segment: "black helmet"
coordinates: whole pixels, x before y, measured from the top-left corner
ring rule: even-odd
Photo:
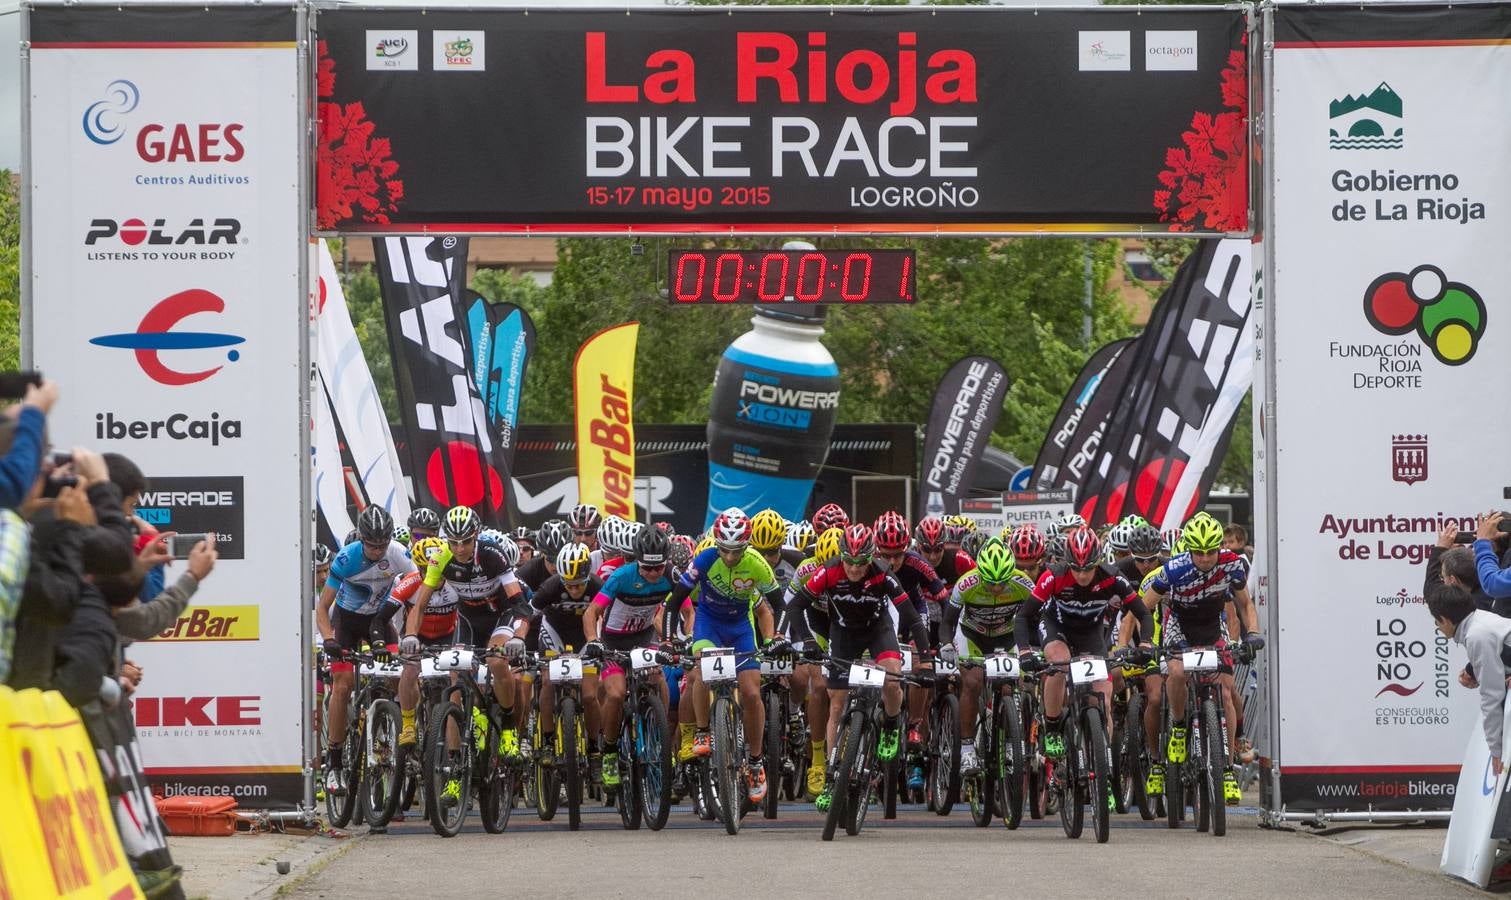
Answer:
[[[394,532],[394,521],[386,508],[376,505],[370,505],[360,514],[357,524],[357,530],[360,540],[365,543],[385,543],[392,540]]]
[[[457,506],[448,510],[440,535],[447,540],[459,542],[477,537],[483,529],[481,520],[472,508],[464,506]]]
[[[322,542],[317,542],[314,547],[312,554],[313,564],[315,568],[330,566],[333,562],[334,554],[330,547]]]
[[[554,561],[563,547],[572,542],[571,528],[566,521],[559,519],[551,519],[543,523],[537,535],[537,546],[548,560]]]
[[[513,531],[511,535],[515,542],[520,546],[529,545],[532,549],[536,546],[537,540],[536,533],[526,526],[520,526]]]
[[[419,507],[412,510],[407,520],[407,525],[412,532],[417,529],[434,534],[440,530],[440,517],[434,510],[424,507]]]
[[[360,533],[356,528],[347,533],[342,542],[342,546],[344,547],[360,541]]]
[[[1135,528],[1128,542],[1128,550],[1133,556],[1149,557],[1161,555],[1164,547],[1163,537],[1153,526],[1143,525]]]
[[[637,562],[650,565],[662,565],[668,562],[670,547],[670,541],[664,532],[654,528],[643,528],[633,540],[633,551]]]

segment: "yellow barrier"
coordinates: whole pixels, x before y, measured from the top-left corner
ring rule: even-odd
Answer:
[[[16,692],[0,686],[0,797],[7,798],[6,815],[0,818],[0,900],[20,900],[33,897],[141,899],[136,879],[121,845],[95,754],[81,719],[59,693],[34,690]]]

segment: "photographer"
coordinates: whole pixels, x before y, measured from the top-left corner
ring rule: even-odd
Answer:
[[[1502,598],[1511,597],[1511,567],[1502,568],[1493,543],[1504,536],[1502,526],[1505,514],[1498,511],[1492,511],[1479,517],[1473,547],[1480,585],[1485,594],[1492,598]]]
[[[1511,620],[1477,609],[1468,592],[1460,586],[1439,585],[1426,596],[1428,609],[1441,633],[1464,647],[1470,662],[1480,674],[1478,687],[1485,735],[1491,756],[1494,774],[1499,775],[1503,767],[1503,737],[1502,733],[1503,705],[1507,689],[1507,669],[1503,657],[1507,650],[1511,650]]]

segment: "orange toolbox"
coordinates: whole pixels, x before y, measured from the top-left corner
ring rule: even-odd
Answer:
[[[170,834],[176,836],[228,836],[235,833],[237,820],[235,812],[238,804],[232,797],[177,796],[156,801],[158,812],[165,822]]]

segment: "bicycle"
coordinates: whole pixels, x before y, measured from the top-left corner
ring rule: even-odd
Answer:
[[[706,803],[713,811],[729,835],[737,835],[743,816],[752,808],[745,789],[749,774],[748,753],[741,708],[738,697],[738,658],[760,657],[759,653],[737,652],[731,648],[707,648],[696,657],[703,683],[711,691],[710,718],[713,752],[698,769]]]
[[[1220,670],[1224,650],[1205,645],[1174,650],[1162,648],[1157,654],[1162,658],[1180,657],[1186,673],[1186,698],[1187,759],[1179,764],[1166,763],[1164,800],[1168,827],[1178,828],[1186,807],[1186,790],[1191,787],[1197,830],[1220,837],[1226,834],[1226,808],[1223,792],[1225,776],[1230,769],[1231,755]],[[1167,701],[1162,718],[1161,747],[1167,747],[1172,723]],[[1232,650],[1235,657],[1247,661],[1252,652],[1243,644]]]
[[[920,684],[917,680],[901,675],[894,675],[879,666],[860,661],[843,660],[827,655],[824,659],[831,665],[848,666],[848,698],[837,740],[837,766],[831,787],[830,802],[821,837],[823,841],[832,841],[839,824],[843,822],[847,835],[854,836],[861,832],[870,803],[873,788],[883,770],[876,752],[883,716],[882,689],[889,677],[905,684]]]
[[[442,690],[442,698],[432,713],[428,764],[425,768],[432,828],[442,837],[453,837],[460,832],[476,788],[480,815],[488,833],[501,833],[508,827],[520,763],[501,756],[502,726],[491,687],[491,678],[482,662],[505,655],[500,647],[478,651],[469,646],[448,648],[434,655],[436,671],[454,673],[457,677]],[[459,744],[454,752],[449,745],[453,738]]]
[[[809,762],[809,732],[803,710],[793,708],[788,680],[794,675],[795,663],[790,657],[761,660],[761,695],[766,715],[764,756],[768,779],[768,791],[761,804],[764,819],[776,819],[779,802],[778,792],[784,788],[789,799],[796,799],[803,794]]]
[[[960,659],[961,667],[983,669],[984,683],[977,712],[974,731],[979,764],[979,773],[971,778],[962,778],[962,793],[969,801],[973,821],[979,828],[988,825],[993,817],[993,806],[1010,830],[1018,828],[1022,820],[1026,782],[1025,732],[1017,689],[1020,672],[1019,660],[1014,654],[998,653],[977,659]]]
[[[1083,655],[1074,657],[1067,663],[1045,663],[1044,667],[1066,670],[1069,677],[1066,704],[1062,712],[1062,733],[1065,749],[1064,759],[1046,773],[1047,784],[1058,800],[1062,826],[1068,838],[1079,838],[1083,832],[1085,807],[1088,802],[1092,809],[1094,835],[1098,843],[1106,843],[1110,836],[1110,814],[1115,805],[1111,780],[1111,756],[1105,724],[1106,718],[1096,686],[1110,680],[1107,658]],[[1041,716],[1037,723],[1042,734],[1044,722]]]
[[[1127,687],[1124,694],[1114,700],[1114,718],[1123,723],[1117,742],[1117,751],[1113,759],[1113,778],[1118,787],[1116,798],[1118,812],[1125,813],[1136,809],[1143,821],[1152,821],[1159,813],[1156,809],[1156,800],[1147,794],[1145,786],[1151,763],[1144,731],[1143,718],[1147,700],[1144,681],[1148,674],[1140,668],[1125,668],[1124,677]]]
[[[580,830],[585,785],[589,782],[587,743],[587,729],[583,718],[581,689],[584,661],[579,655],[561,655],[549,658],[548,671],[554,692],[555,728],[549,739],[554,751],[555,771],[549,780],[559,779],[565,789],[569,830]],[[537,771],[537,792],[543,800],[550,791],[547,778]],[[553,816],[556,804],[553,798],[551,805]],[[542,741],[536,747],[546,746]]]
[[[386,808],[393,785],[368,778],[369,763],[377,762],[387,770],[393,760],[397,743],[399,714],[396,702],[397,669],[375,664],[375,656],[371,653],[347,650],[335,661],[352,663],[358,666],[347,708],[345,737],[341,745],[344,791],[325,791],[326,817],[332,827],[341,828],[351,824],[374,823],[373,811]],[[328,683],[321,718],[323,729],[329,729],[331,722],[327,709],[332,692]],[[381,741],[375,746],[373,736],[376,729]],[[381,829],[388,822],[385,818],[375,826]],[[327,731],[324,746],[330,747]]]
[[[627,652],[605,650],[605,659],[621,664],[624,670],[627,684],[627,700],[622,718],[619,756],[620,786],[614,793],[624,827],[628,830],[638,829],[642,821],[653,831],[659,831],[665,826],[670,810],[673,773],[671,740],[668,720],[659,685],[648,676],[660,672],[661,656],[654,648],[638,648]]]
[[[949,815],[960,795],[961,786],[960,776],[959,701],[953,689],[958,682],[959,673],[957,664],[936,658],[933,677],[919,682],[934,693],[928,709],[929,740],[926,752],[926,774],[925,797],[928,808],[941,816]]]

